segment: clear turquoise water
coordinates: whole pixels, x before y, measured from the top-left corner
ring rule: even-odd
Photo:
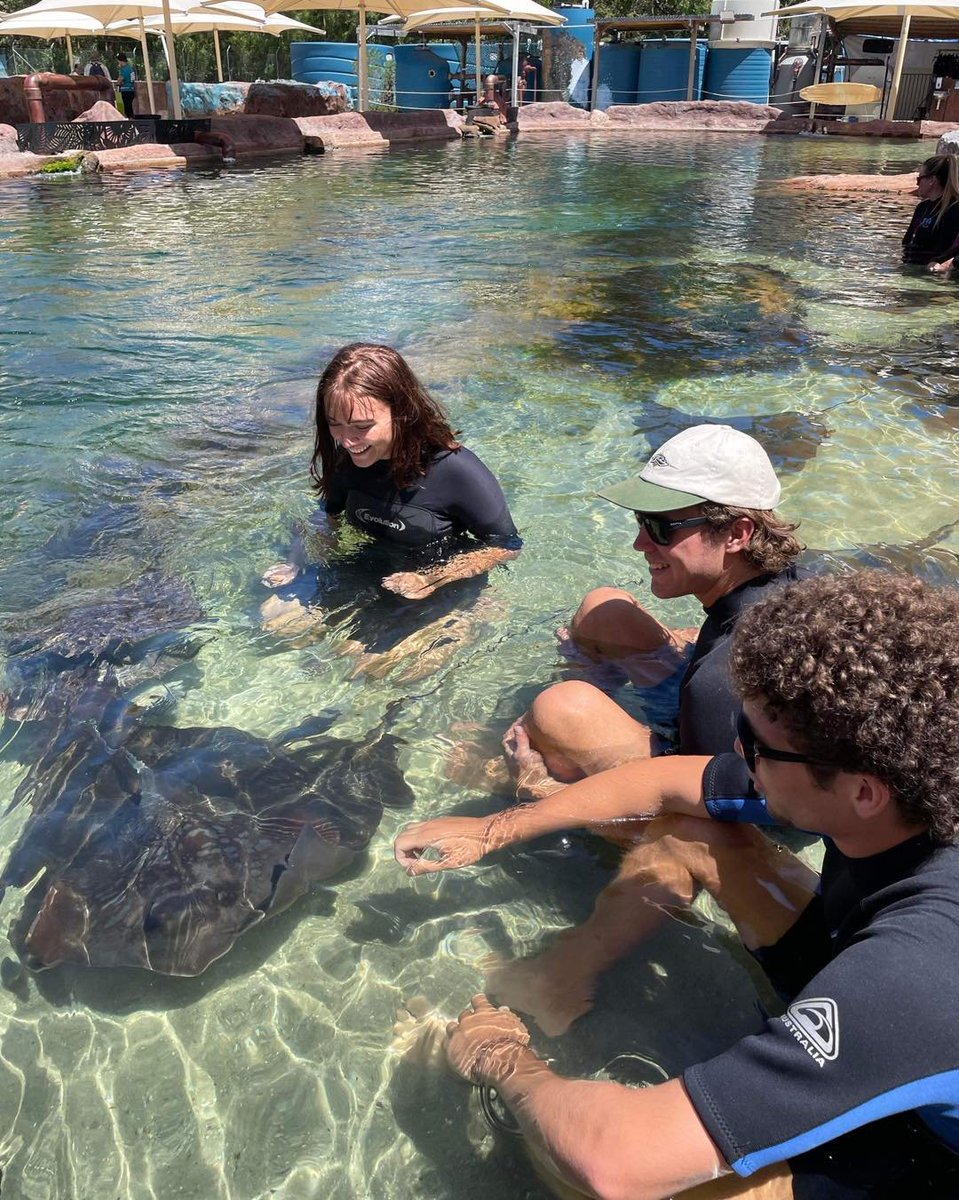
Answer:
[[[793,193],[778,186],[784,176],[825,170],[910,170],[933,145],[691,135],[621,141],[555,137],[307,159],[213,173],[38,179],[0,185],[0,563],[2,619],[24,628],[55,582],[77,593],[92,582],[128,583],[147,559],[192,582],[216,631],[197,659],[202,674],[168,719],[273,734],[334,705],[352,737],[373,727],[389,701],[402,696],[403,762],[420,817],[455,807],[484,812],[487,798],[446,778],[446,753],[465,723],[501,727],[562,670],[551,633],[596,581],[645,588],[624,515],[592,498],[597,487],[623,476],[690,414],[736,419],[767,441],[784,474],[786,511],[801,518],[808,545],[841,555],[864,546],[879,559],[946,578],[955,577],[959,290],[896,262],[912,198]],[[393,865],[389,843],[407,815],[388,812],[363,867],[248,936],[196,981],[67,970],[20,978],[0,991],[0,1151],[4,1196],[41,1197],[538,1197],[543,1193],[512,1146],[492,1141],[467,1090],[388,1051],[394,1007],[417,992],[451,1015],[481,986],[485,956],[522,954],[587,910],[608,869],[572,847],[521,851],[478,869],[411,884]],[[496,574],[484,623],[451,662],[421,681],[354,679],[334,639],[279,642],[259,629],[257,576],[284,548],[292,520],[308,514],[309,392],[332,349],[356,337],[391,341],[406,354],[504,485],[528,545],[517,564]],[[675,923],[603,988],[596,1011],[559,1042],[538,1042],[568,1070],[647,1080],[719,1048],[755,1023],[754,986],[719,925]],[[132,514],[128,530],[71,554],[71,529],[105,504]],[[0,800],[11,795],[25,768],[0,760]],[[0,956],[19,898],[12,890],[0,905]],[[26,814],[20,810],[0,820],[0,843],[11,845]],[[695,608],[679,606],[674,624],[695,621]]]

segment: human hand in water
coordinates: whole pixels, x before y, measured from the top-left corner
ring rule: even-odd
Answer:
[[[458,1020],[447,1025],[448,1040],[446,1048],[447,1060],[452,1070],[469,1083],[499,1085],[514,1072],[520,1060],[538,1061],[529,1049],[530,1034],[523,1022],[507,1008],[495,1008],[484,994],[477,994],[472,999],[470,1008],[465,1009]]]
[[[516,779],[516,797],[523,800],[536,800],[552,794],[566,785],[550,775],[543,757],[531,744],[526,728],[521,717],[511,725],[504,736],[502,742],[505,757]]]
[[[295,580],[299,573],[299,569],[296,565],[284,562],[272,565],[261,577],[262,584],[270,589],[289,585]]]
[[[486,818],[449,816],[437,818],[409,826],[396,837],[394,844],[394,854],[397,862],[412,876],[468,866],[479,861],[494,847],[490,835],[490,821]]]
[[[953,257],[943,262],[932,262],[928,264],[929,271],[933,273],[944,273],[950,271],[953,267],[955,260]]]
[[[381,581],[384,588],[407,599],[416,600],[423,599],[433,594],[437,586],[429,580],[426,575],[415,572],[397,572],[386,577]]]

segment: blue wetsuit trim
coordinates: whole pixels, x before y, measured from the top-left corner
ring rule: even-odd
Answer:
[[[940,1108],[944,1105],[943,1083],[952,1093],[959,1104],[959,1070],[952,1070],[903,1085],[874,1098],[821,1125],[777,1145],[753,1152],[730,1164],[739,1176],[748,1176],[766,1166],[792,1158],[833,1140],[844,1134],[885,1117],[919,1108],[925,1103]],[[946,1141],[940,1127],[935,1131],[940,1140]],[[950,1147],[959,1150],[949,1142]]]
[[[768,812],[764,796],[752,795],[754,796],[706,798],[705,806],[710,816],[717,821],[746,823],[764,826],[777,826],[777,820]]]

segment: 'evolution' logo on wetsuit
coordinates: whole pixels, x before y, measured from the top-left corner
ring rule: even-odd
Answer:
[[[838,1010],[834,1001],[827,997],[796,1002],[788,1007],[781,1019],[786,1028],[820,1067],[824,1067],[826,1061],[834,1061],[839,1055],[839,1033]]]
[[[392,519],[376,515],[367,509],[357,509],[355,515],[358,520],[364,523],[370,523],[380,525],[391,529],[400,532],[406,529],[406,525],[399,519]]]

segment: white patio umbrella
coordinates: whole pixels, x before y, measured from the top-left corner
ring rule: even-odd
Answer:
[[[169,62],[174,118],[178,120],[182,119],[182,109],[179,93],[179,78],[177,68],[173,32],[169,25],[173,13],[183,13],[199,6],[199,0],[39,0],[29,11],[36,12],[52,9],[86,13],[98,17],[106,26],[128,19],[138,20],[151,15],[162,14],[165,24],[165,40]],[[150,96],[151,110],[154,106],[148,53],[145,36],[142,40],[146,79]]]
[[[243,31],[264,33],[276,37],[290,29],[300,29],[319,34],[325,33],[323,29],[277,14],[267,16],[258,5],[244,3],[243,7],[259,13],[261,17],[245,16],[225,10],[226,6],[215,8],[197,8],[185,13],[171,15],[170,25],[175,36],[213,32],[218,82],[224,82],[219,35],[219,31]],[[163,36],[166,28],[162,15],[143,18],[142,24],[146,32]],[[140,23],[127,21],[108,26],[108,33],[125,33]]]
[[[894,117],[907,42],[911,32],[914,37],[950,39],[959,35],[959,0],[938,0],[934,3],[924,0],[814,0],[762,14],[786,19],[807,15],[819,15],[832,21],[840,34],[864,33],[899,38],[885,112]]]
[[[105,33],[105,26],[97,18],[76,12],[50,11],[35,14],[28,10],[22,10],[0,20],[0,36],[25,36],[48,40],[65,39],[68,59],[71,70],[73,66],[72,37],[91,37]],[[139,40],[138,32],[127,35]]]
[[[398,16],[405,19],[425,10],[437,11],[437,0],[265,0],[264,7],[268,13],[290,10],[355,11],[359,13],[358,45],[358,86],[360,111],[364,111],[367,104],[367,76],[366,17],[368,12]],[[483,0],[483,4],[476,6],[492,17],[502,17],[509,0]]]
[[[475,55],[475,81],[477,102],[480,96],[481,82],[481,19],[494,16],[486,7],[470,5],[450,8],[431,8],[407,18],[405,28],[407,32],[413,32],[434,25],[447,24],[452,21],[472,19],[474,23]],[[542,5],[533,0],[502,0],[502,11],[494,17],[501,22],[521,22],[539,25],[558,26],[565,23],[566,18],[557,12]],[[512,29],[513,51],[511,101],[514,108],[518,102],[519,30]]]

